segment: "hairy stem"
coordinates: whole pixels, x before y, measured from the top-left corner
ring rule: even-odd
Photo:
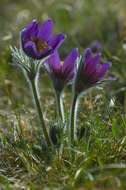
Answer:
[[[62,94],[59,92],[54,93],[56,94],[56,100],[58,115],[60,120],[64,123],[65,123],[64,109],[63,104]]]
[[[38,94],[36,85],[36,81],[34,80],[30,80],[32,90],[33,94],[34,101],[36,106],[36,110],[37,110],[40,121],[42,132],[42,134],[44,134],[45,139],[48,146],[51,146],[51,142],[49,136],[45,125],[42,111],[40,103]]]
[[[74,144],[75,136],[76,118],[75,114],[76,112],[76,108],[78,95],[75,93],[74,92],[71,106],[70,113],[70,118],[69,122],[70,132],[70,141],[72,147]]]

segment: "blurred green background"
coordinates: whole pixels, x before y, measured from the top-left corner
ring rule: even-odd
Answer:
[[[1,58],[0,69],[0,85],[3,85],[5,79],[14,80],[17,75],[14,70],[8,63],[12,62],[11,61],[11,56],[9,46],[14,45],[19,46],[19,33],[22,28],[34,19],[36,19],[41,22],[48,18],[52,18],[55,24],[54,31],[57,33],[64,33],[68,36],[66,40],[60,49],[62,57],[66,56],[69,51],[74,47],[78,47],[80,52],[82,52],[84,48],[90,46],[91,43],[96,40],[100,42],[103,46],[104,50],[104,55],[105,59],[109,59],[112,63],[111,74],[115,74],[119,82],[115,85],[117,91],[125,87],[125,82],[126,76],[125,72],[126,62],[126,47],[125,43],[126,39],[126,0],[76,0],[27,0],[0,0],[0,53]],[[22,77],[19,75],[16,82]]]
[[[18,0],[0,0],[0,24],[1,50],[10,43],[14,44],[19,43],[19,31],[28,23],[32,21],[32,19],[36,19],[40,21],[40,22],[48,18],[52,18],[55,23],[55,32],[63,32],[67,34],[68,38],[62,48],[64,53],[65,53],[74,46],[79,46],[77,47],[83,48],[88,45],[94,40],[98,40],[103,43],[105,47],[109,47],[113,52],[118,46],[120,41],[121,43],[122,37],[125,41],[125,23],[126,13],[125,9],[126,5],[126,1],[124,0],[119,1],[115,0],[80,0],[76,1],[72,0],[24,0],[26,1]]]

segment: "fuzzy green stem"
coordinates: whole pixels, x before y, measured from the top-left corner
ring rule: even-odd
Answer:
[[[59,92],[54,93],[56,94],[56,100],[58,115],[60,120],[64,123],[65,123],[64,109],[63,106],[62,94]]]
[[[49,136],[45,125],[42,111],[39,99],[36,85],[35,80],[30,80],[32,90],[33,94],[33,96],[35,103],[38,114],[40,121],[42,132],[42,134],[44,134],[45,139],[48,146],[51,146],[51,142]]]
[[[69,122],[70,132],[70,140],[71,146],[74,146],[75,134],[75,129],[76,125],[75,127],[76,122],[75,111],[76,111],[76,107],[77,99],[78,95],[75,93],[74,92],[71,106],[70,113],[70,118]]]

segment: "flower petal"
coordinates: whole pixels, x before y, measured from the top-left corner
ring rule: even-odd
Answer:
[[[99,69],[97,76],[99,79],[103,78],[107,71],[110,67],[110,64],[108,63],[104,63],[103,65],[102,63],[101,69]]]
[[[65,35],[61,34],[55,36],[53,36],[51,40],[50,40],[48,44],[50,45],[48,46],[51,46],[54,50],[58,48],[59,48],[59,47],[63,42],[65,39]]]
[[[105,63],[100,65],[101,68],[98,68],[96,72],[92,77],[91,81],[94,83],[98,82],[99,81],[103,78],[107,71],[110,67],[110,64],[109,63]]]
[[[92,57],[92,50],[90,48],[86,48],[84,52],[84,56],[85,60],[86,60]]]
[[[37,54],[36,48],[34,43],[31,41],[30,41],[25,44],[23,49],[25,53],[29,56],[33,58],[36,58]]]
[[[51,36],[53,28],[53,23],[51,19],[50,19],[46,21],[41,25],[40,24],[39,29],[37,37],[42,40],[47,41],[48,41]]]
[[[61,67],[60,63],[60,59],[59,55],[57,51],[56,51],[48,58],[47,63],[48,65],[49,63],[50,70],[51,68],[54,72],[60,69]]]
[[[95,74],[96,71],[99,64],[100,64],[101,54],[99,53],[93,57],[89,58],[88,58],[87,62],[85,59],[86,65],[84,69],[86,71],[84,71],[87,75],[88,73],[88,77],[89,76],[93,74]]]
[[[26,42],[26,41],[30,40],[31,37],[35,37],[37,35],[38,29],[38,24],[36,20],[33,20],[32,23],[28,24],[21,32],[21,38],[22,42]]]
[[[63,68],[62,72],[64,73],[65,72],[71,71],[70,72],[74,69],[75,65],[75,62],[78,56],[78,49],[76,48],[74,48],[69,54],[66,58],[63,65],[62,70]]]
[[[37,59],[44,59],[42,58],[47,59],[48,59],[48,58],[53,52],[53,50],[52,49],[48,49],[48,48],[43,51],[44,52],[37,53]]]

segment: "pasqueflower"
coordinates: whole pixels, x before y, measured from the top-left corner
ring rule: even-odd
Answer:
[[[52,79],[55,90],[61,92],[66,84],[70,83],[73,79],[75,75],[76,67],[76,63],[75,65],[78,55],[78,51],[76,48],[72,50],[65,59],[64,62],[61,61],[59,55],[57,51],[52,55],[50,56],[46,63],[46,65],[47,71],[51,78]]]
[[[48,56],[52,53],[61,45],[65,38],[65,37],[63,34],[53,35],[52,30],[53,32],[53,23],[51,19],[50,19],[41,24],[39,23],[35,20],[34,20],[21,31],[21,44],[22,48],[26,55],[35,59],[42,59]]]
[[[89,48],[87,48],[84,53],[78,66],[78,70],[76,75],[75,84],[75,92],[79,93],[89,88],[94,86],[103,79],[106,73],[110,67],[110,63],[106,62],[107,63],[102,63],[101,58],[101,53],[99,53],[93,54],[91,49]]]

